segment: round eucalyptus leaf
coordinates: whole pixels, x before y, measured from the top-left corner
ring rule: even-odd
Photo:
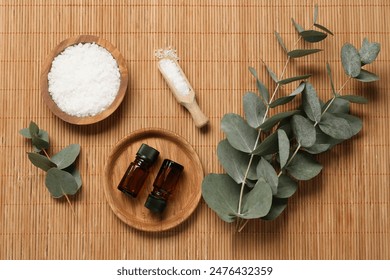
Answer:
[[[33,165],[45,171],[47,171],[52,168],[57,166],[56,165],[55,163],[54,163],[49,159],[45,156],[41,155],[37,153],[28,153],[28,157],[30,161],[31,161]]]
[[[272,134],[265,138],[258,146],[253,152],[252,154],[257,155],[259,155],[263,156],[273,154],[277,152],[278,150],[278,142],[277,133],[272,133]]]
[[[329,113],[325,113],[322,118],[321,122],[319,124],[319,128],[326,134],[332,137],[332,138],[345,140],[350,138],[354,135],[351,127],[347,120],[343,118],[337,117],[336,115]]]
[[[341,50],[341,55],[342,65],[346,74],[349,76],[353,77],[357,77],[360,73],[361,69],[361,61],[360,56],[357,50],[352,44],[348,43],[344,44]]]
[[[279,183],[277,188],[277,192],[275,195],[275,197],[282,198],[288,198],[292,196],[296,191],[298,187],[298,183],[288,176],[284,174],[283,173],[280,177],[279,175]]]
[[[278,140],[278,145],[279,151],[278,155],[279,155],[280,168],[282,169],[285,165],[286,164],[289,157],[290,149],[290,141],[285,131],[286,130],[280,129],[277,130]]]
[[[24,137],[29,139],[33,138],[32,137],[30,133],[29,128],[26,128],[19,130],[19,134],[20,134]]]
[[[304,117],[299,115],[294,115],[291,120],[291,124],[293,132],[299,144],[303,147],[309,147],[313,145],[315,143],[316,139],[316,131],[314,126],[313,123]]]
[[[80,152],[80,145],[78,144],[71,144],[63,149],[59,152],[51,157],[51,160],[55,163],[56,163],[58,168],[60,169],[64,169],[68,167],[72,164],[74,163]]]
[[[77,192],[79,188],[78,184],[73,176],[69,173],[60,169],[54,167],[48,170],[46,176],[45,182],[46,186],[51,194],[55,198],[59,198],[65,195],[73,195]]]
[[[282,112],[274,115],[265,121],[260,127],[262,130],[267,131],[271,129],[273,127],[278,123],[284,119],[300,112],[297,110],[292,111]]]
[[[243,196],[242,217],[246,219],[253,219],[262,217],[268,214],[272,204],[272,191],[270,186],[261,177],[257,182],[253,189],[247,193]]]
[[[29,131],[31,136],[34,137],[32,136],[37,136],[39,132],[39,128],[37,124],[31,121],[29,125]]]
[[[369,42],[367,38],[364,38],[362,44],[360,51],[359,49],[359,53],[361,60],[361,62],[364,64],[369,64],[373,62],[377,57],[380,51],[380,44],[376,42]]]
[[[371,82],[378,81],[379,79],[379,77],[375,74],[366,70],[362,69],[359,75],[354,78],[362,82]]]
[[[322,169],[322,166],[308,154],[302,152],[298,152],[287,167],[286,168],[290,175],[296,179],[299,180],[309,180],[313,178],[319,174]]]
[[[258,95],[254,93],[250,92],[249,92],[244,95],[243,100],[243,104],[245,116],[248,124],[252,127],[256,129],[263,123],[264,118],[266,110],[266,107]]]
[[[272,205],[269,212],[268,212],[266,216],[262,217],[261,218],[261,219],[266,220],[274,220],[284,211],[287,206],[288,199],[285,198],[283,199],[275,197],[274,198],[273,196]]]
[[[303,92],[302,101],[302,107],[309,119],[315,122],[319,122],[321,118],[321,107],[319,99],[315,89],[310,82],[306,82],[305,89]]]
[[[278,181],[278,177],[276,172],[272,165],[265,159],[262,157],[259,162],[256,169],[257,173],[257,177],[260,178],[264,179],[271,188],[272,192],[273,195],[277,193]]]

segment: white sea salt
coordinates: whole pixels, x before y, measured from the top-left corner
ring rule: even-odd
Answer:
[[[111,54],[104,48],[94,43],[81,43],[66,48],[62,53],[55,57],[52,63],[51,69],[48,75],[48,90],[53,100],[61,110],[70,115],[78,117],[85,117],[97,115],[110,106],[114,100],[118,92],[120,84],[120,73],[117,63]]]
[[[190,89],[186,80],[183,76],[180,70],[180,69],[174,61],[170,59],[161,59],[159,62],[160,68],[163,73],[171,82],[175,88],[177,92],[183,95],[187,95],[190,93]]]

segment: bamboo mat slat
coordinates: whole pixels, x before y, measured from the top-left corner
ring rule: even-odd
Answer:
[[[390,174],[389,95],[390,83],[388,70],[390,37],[389,26],[390,3],[385,0],[310,1],[224,0],[103,1],[61,0],[0,0],[0,259],[390,259]],[[324,166],[322,173],[311,181],[302,183],[283,215],[274,222],[251,221],[241,234],[235,233],[234,226],[222,222],[202,201],[193,215],[184,223],[171,231],[159,233],[145,233],[128,227],[114,215],[105,199],[102,183],[104,165],[111,150],[118,141],[134,130],[151,127],[165,128],[182,136],[194,147],[201,159],[205,173],[222,172],[216,156],[216,145],[224,136],[220,128],[220,120],[226,112],[242,113],[242,97],[245,92],[256,90],[247,66],[257,67],[261,79],[272,85],[260,60],[266,61],[277,74],[281,73],[285,58],[273,35],[274,30],[278,30],[290,47],[297,37],[289,18],[294,18],[306,27],[311,25],[313,6],[317,2],[319,6],[319,20],[336,34],[318,45],[326,51],[292,64],[287,69],[287,76],[312,71],[320,74],[311,80],[324,100],[331,92],[324,70],[326,61],[332,65],[336,87],[340,87],[346,78],[340,63],[339,50],[345,41],[359,46],[364,37],[381,42],[382,50],[378,59],[369,69],[378,74],[382,80],[372,84],[349,83],[344,91],[363,95],[371,101],[366,105],[352,105],[352,111],[363,119],[364,127],[359,136],[318,157]],[[55,117],[44,104],[39,91],[39,79],[42,63],[50,51],[62,40],[81,33],[100,36],[114,44],[126,59],[129,71],[129,85],[127,94],[120,108],[109,118],[95,125],[80,127],[68,124]],[[72,199],[77,219],[73,215],[66,201],[52,199],[44,186],[44,173],[29,162],[26,155],[31,146],[16,132],[27,125],[31,119],[50,133],[53,153],[72,143],[79,143],[83,149],[78,162],[84,185],[82,191]],[[208,129],[200,131],[194,125],[188,113],[177,104],[158,71],[153,53],[157,48],[173,45],[181,58],[180,63],[197,94],[198,103],[211,120]]]

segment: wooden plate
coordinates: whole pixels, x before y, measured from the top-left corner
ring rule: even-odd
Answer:
[[[168,230],[178,225],[187,219],[193,212],[196,208],[201,198],[201,183],[204,176],[203,169],[199,157],[191,145],[181,137],[174,133],[166,130],[156,129],[147,129],[134,132],[120,141],[114,148],[109,156],[104,170],[105,182],[104,189],[107,200],[113,211],[121,220],[130,226],[140,230],[154,232]],[[171,159],[184,166],[184,170],[180,178],[173,195],[169,198],[166,208],[162,214],[155,214],[149,211],[144,205],[147,198],[153,187],[152,186],[154,180],[162,163],[165,158]],[[138,150],[142,143],[144,143],[156,149],[160,152],[159,158],[151,168],[150,173],[142,189],[136,198],[129,197],[116,188],[119,183],[129,164],[133,161]]]
[[[116,110],[121,103],[125,95],[128,83],[128,71],[126,63],[118,49],[109,42],[96,36],[88,35],[81,35],[69,38],[63,41],[54,49],[51,52],[48,56],[43,65],[40,80],[41,93],[45,102],[51,111],[58,117],[65,121],[73,124],[82,125],[90,124],[98,122],[106,118]],[[72,45],[78,44],[79,43],[95,43],[109,51],[116,61],[118,65],[120,74],[120,86],[116,97],[111,105],[104,111],[94,116],[86,117],[78,117],[69,115],[62,111],[52,99],[48,89],[48,74],[50,71],[53,59],[66,48]]]

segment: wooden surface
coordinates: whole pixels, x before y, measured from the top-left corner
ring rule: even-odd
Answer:
[[[315,73],[311,81],[323,99],[330,96],[330,86],[325,74],[325,63],[329,62],[333,70],[336,87],[340,88],[346,79],[340,64],[339,49],[347,41],[359,46],[364,37],[381,42],[382,50],[377,62],[367,67],[382,79],[372,84],[348,83],[343,92],[361,94],[370,100],[368,105],[352,105],[352,111],[363,119],[364,127],[358,136],[318,158],[324,166],[320,175],[309,182],[301,183],[297,194],[290,200],[288,208],[280,218],[273,222],[251,221],[241,234],[234,232],[234,226],[221,221],[202,200],[195,212],[185,223],[167,232],[147,233],[133,229],[119,220],[110,208],[103,191],[104,166],[111,151],[118,141],[137,129],[156,127],[171,130],[186,139],[199,154],[205,173],[223,171],[216,158],[216,145],[224,136],[220,128],[220,120],[226,112],[242,113],[242,97],[245,92],[255,90],[255,83],[248,70],[248,65],[257,68],[261,79],[273,89],[271,81],[262,65],[262,59],[279,75],[286,60],[273,35],[274,30],[279,31],[288,46],[292,46],[297,37],[291,22],[291,16],[307,28],[311,25],[314,1],[272,1],[264,0],[242,1],[208,0],[137,1],[25,0],[0,0],[0,167],[0,259],[390,259],[389,112],[389,85],[390,3],[384,0],[319,1],[319,22],[330,28],[336,35],[317,45],[325,51],[289,64],[286,75]],[[129,71],[128,92],[118,110],[108,118],[96,124],[83,126],[69,124],[56,117],[45,104],[40,93],[39,77],[45,57],[62,40],[79,34],[90,34],[106,39],[118,48],[125,58]],[[49,132],[52,146],[48,153],[55,153],[70,143],[79,143],[82,147],[79,163],[83,184],[81,192],[71,199],[76,213],[76,219],[65,200],[53,200],[44,186],[44,172],[31,165],[26,154],[32,147],[16,132],[27,125],[32,120]],[[171,45],[177,49],[181,66],[196,92],[199,105],[211,121],[203,130],[196,128],[189,113],[177,103],[157,68],[154,50]],[[290,86],[280,92],[288,93]]]

